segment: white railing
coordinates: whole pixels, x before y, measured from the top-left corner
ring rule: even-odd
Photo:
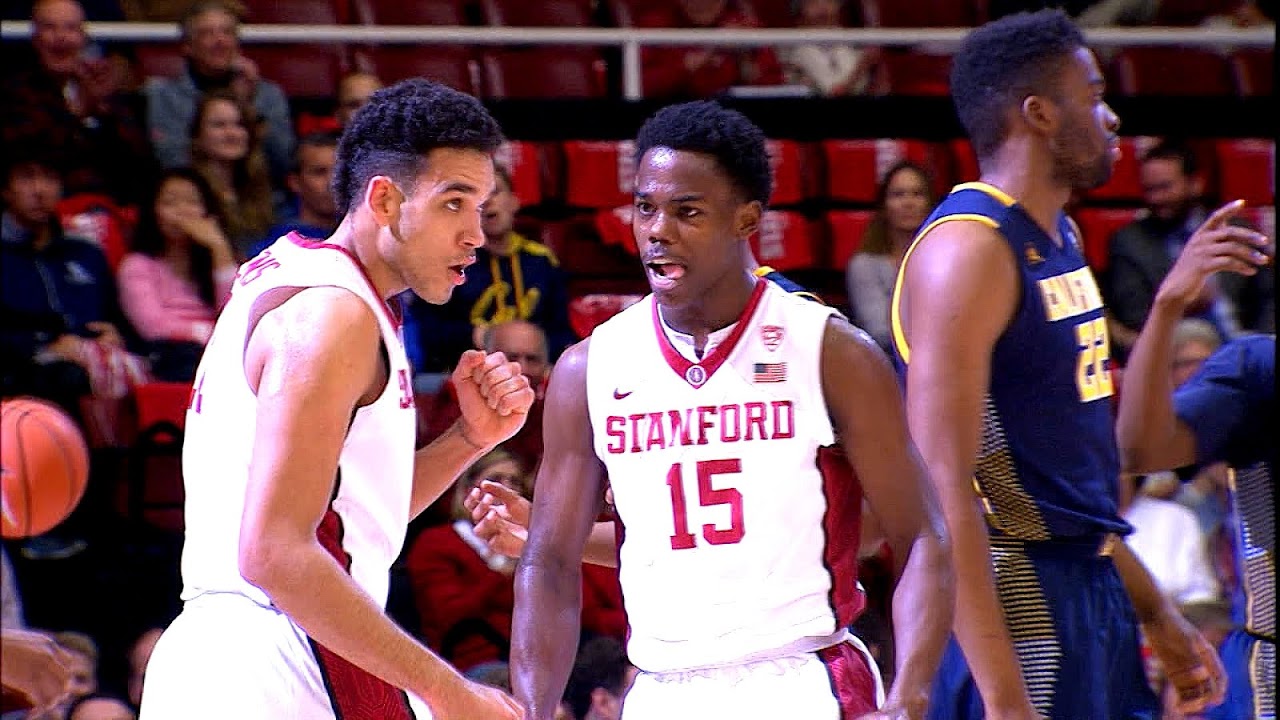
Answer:
[[[624,97],[634,100],[642,97],[640,50],[643,46],[698,45],[724,47],[788,46],[809,43],[841,43],[856,46],[923,46],[942,51],[955,47],[969,30],[965,28],[751,29],[642,29],[331,25],[249,25],[240,27],[240,39],[246,43],[296,43],[409,44],[609,46],[622,48]],[[1276,35],[1271,29],[1144,28],[1110,28],[1085,31],[1090,44],[1100,48],[1144,46],[1275,47]],[[107,41],[164,42],[180,39],[176,23],[118,23],[90,22],[86,28],[93,39]],[[5,40],[30,37],[31,22],[4,22],[0,34]]]

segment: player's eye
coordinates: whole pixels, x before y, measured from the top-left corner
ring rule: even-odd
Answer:
[[[650,215],[655,209],[652,203],[644,200],[637,200],[634,205],[637,212],[643,215]]]
[[[690,219],[698,217],[702,215],[702,211],[700,209],[691,207],[682,207],[680,210],[680,215],[686,219]]]
[[[459,197],[454,199],[450,200],[446,203],[446,207],[452,211],[457,212],[461,210],[463,201]]]

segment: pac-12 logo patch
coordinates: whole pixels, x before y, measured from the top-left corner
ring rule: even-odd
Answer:
[[[784,335],[784,330],[781,326],[773,325],[766,325],[761,327],[761,335],[763,343],[769,351],[776,351],[782,342]]]

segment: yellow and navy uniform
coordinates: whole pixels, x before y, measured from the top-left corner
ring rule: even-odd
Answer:
[[[1109,556],[1110,543],[1130,530],[1117,511],[1119,463],[1111,414],[1113,387],[1108,336],[1101,293],[1083,257],[1075,225],[1064,213],[1058,219],[1059,246],[1007,193],[985,183],[966,183],[955,187],[927,220],[916,241],[943,223],[962,221],[985,224],[1006,240],[1018,263],[1021,290],[1017,310],[994,347],[973,486],[986,514],[997,589],[1028,689],[1037,710],[1053,720],[1132,720],[1158,717],[1159,702],[1146,684],[1133,610]],[[982,702],[957,644],[952,640],[935,684],[929,718],[983,718]],[[903,279],[914,245],[904,256],[891,307],[897,366],[904,379],[910,371],[910,349],[899,314]]]

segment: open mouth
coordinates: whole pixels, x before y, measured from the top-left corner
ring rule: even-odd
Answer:
[[[466,279],[465,272],[467,268],[476,261],[473,257],[463,262],[449,266],[450,277],[455,285],[460,285],[464,283]]]
[[[656,289],[671,289],[685,274],[687,269],[684,265],[664,259],[650,261],[645,264],[652,284]]]

